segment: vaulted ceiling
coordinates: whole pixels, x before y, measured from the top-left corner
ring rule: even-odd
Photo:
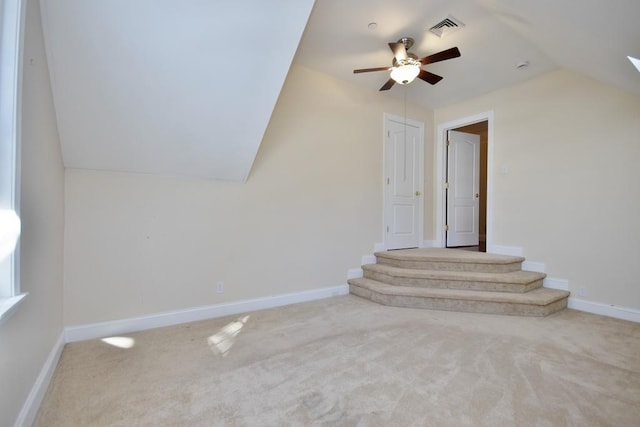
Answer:
[[[314,8],[296,56],[296,61],[308,67],[377,91],[389,77],[388,71],[353,75],[352,69],[391,66],[393,55],[387,44],[406,36],[414,38],[415,44],[411,51],[421,57],[455,46],[459,47],[462,57],[423,67],[428,70],[445,78],[433,86],[418,80],[406,87],[407,99],[434,109],[517,83],[557,68],[563,68],[582,73],[626,91],[640,95],[640,76],[626,56],[640,57],[640,0],[535,0],[350,0],[318,0]],[[450,16],[464,25],[440,38],[428,30]],[[405,87],[395,85],[389,92],[389,96],[405,96]],[[516,68],[521,62],[528,62],[528,68]]]
[[[242,182],[247,178],[313,5],[313,0],[248,0],[236,1],[186,0],[42,0],[43,25],[64,162],[66,167],[170,175],[183,175]]]
[[[316,0],[247,0],[232,2],[201,0],[108,0],[41,0],[48,59],[64,160],[66,167],[171,175],[185,175],[232,181],[246,180],[292,61],[376,92],[388,78],[387,71],[353,75],[352,69],[391,65],[392,54],[387,44],[407,35],[417,41],[411,51],[422,57],[457,45],[463,56],[424,68],[445,78],[434,87],[419,80],[407,86],[395,85],[385,96],[403,97],[433,109],[506,87],[558,68],[572,69],[640,97],[640,75],[626,56],[640,57],[640,1],[636,0],[393,0]],[[429,28],[451,15],[465,26],[441,38],[429,32]],[[522,61],[530,66],[517,68]]]

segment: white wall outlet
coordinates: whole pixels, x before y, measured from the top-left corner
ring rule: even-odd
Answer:
[[[580,287],[578,290],[578,294],[581,298],[582,297],[586,296],[586,291],[584,287]]]
[[[224,282],[222,281],[218,281],[216,284],[216,293],[220,293],[219,294],[224,292]]]

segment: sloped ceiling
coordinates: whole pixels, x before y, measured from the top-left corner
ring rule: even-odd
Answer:
[[[626,91],[640,95],[640,75],[627,58],[627,54],[640,58],[640,0],[535,0],[350,0],[323,0],[316,3],[295,59],[302,65],[370,89],[378,90],[389,77],[387,71],[353,75],[352,69],[391,66],[392,54],[387,44],[406,36],[414,38],[415,44],[411,51],[421,57],[455,46],[459,47],[462,57],[426,66],[426,70],[445,77],[435,87],[418,80],[407,86],[396,85],[388,92],[388,96],[406,97],[411,101],[433,108],[441,107],[524,81],[557,68],[564,68],[585,74]],[[466,26],[441,39],[427,30],[451,14]],[[515,65],[526,60],[530,65],[520,70]],[[375,29],[369,29],[369,23],[375,23]]]
[[[418,80],[405,87],[397,84],[382,96],[400,97],[434,109],[518,83],[558,68],[570,69],[640,96],[640,75],[627,59],[627,55],[640,58],[640,1],[632,0],[317,0],[245,0],[233,2],[217,0],[41,0],[46,42],[64,160],[67,167],[172,175],[185,175],[232,181],[246,180],[292,60],[304,66],[376,92],[389,77],[386,71],[354,75],[352,69],[391,65],[392,54],[386,44],[407,35],[417,41],[411,51],[422,57],[457,45],[462,57],[426,66],[427,70],[445,77],[435,87]],[[465,28],[439,39],[427,29],[450,15],[465,23]],[[516,65],[525,60],[530,66],[519,70]]]
[[[248,175],[313,5],[313,0],[247,0],[237,1],[185,0],[41,0],[43,21],[54,99],[65,167],[172,175],[184,175],[243,182]]]
[[[640,74],[632,65],[627,56],[640,57],[640,0],[578,0],[566,1],[540,0],[536,1],[492,0],[482,0],[481,5],[518,34],[530,41],[560,67],[581,73],[623,90],[640,96]]]

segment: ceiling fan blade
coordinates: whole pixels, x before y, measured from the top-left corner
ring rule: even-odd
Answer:
[[[448,49],[432,55],[430,55],[420,59],[421,65],[426,65],[432,63],[438,62],[454,58],[462,56],[461,55],[459,50],[456,46],[452,48]]]
[[[390,70],[393,67],[377,67],[377,68],[357,69],[352,72],[354,73],[362,73],[369,72]]]
[[[395,84],[395,80],[394,80],[390,78],[379,90],[379,91],[383,91],[388,90]]]
[[[388,44],[390,48],[393,52],[396,61],[406,60],[407,58],[407,53],[405,47],[403,43],[388,43]]]
[[[424,81],[433,85],[434,85],[444,78],[440,76],[429,72],[424,70],[420,70],[420,72],[417,77]]]

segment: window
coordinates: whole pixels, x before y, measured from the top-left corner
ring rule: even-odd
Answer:
[[[22,19],[24,15],[23,2],[19,0],[0,0],[0,321],[7,317],[24,295],[20,293],[19,278],[19,242],[16,246],[20,226],[19,215],[20,137],[20,94],[21,72]]]

